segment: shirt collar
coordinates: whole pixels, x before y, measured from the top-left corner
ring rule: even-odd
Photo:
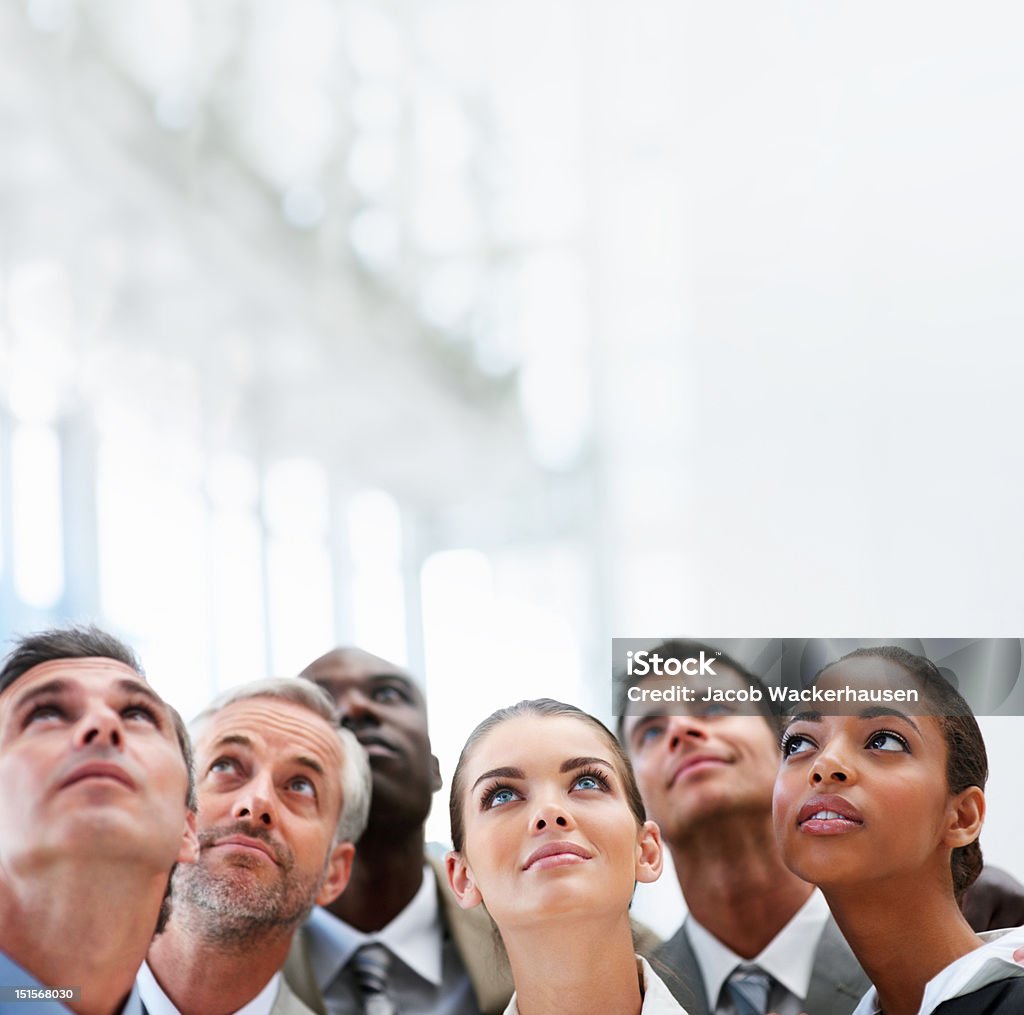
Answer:
[[[179,1010],[160,985],[156,979],[147,963],[143,962],[136,979],[136,989],[149,1015],[180,1015]],[[235,1012],[234,1015],[269,1015],[276,999],[281,983],[281,973],[277,971],[257,996]],[[126,1006],[124,1015],[129,1015],[129,1010]]]
[[[1024,926],[978,934],[985,944],[961,957],[943,969],[927,983],[918,1015],[929,1015],[945,1001],[971,993],[1000,980],[1024,975],[1024,968],[1013,960],[1013,950],[1024,946]],[[876,989],[872,986],[856,1008],[853,1015],[879,1015],[879,1001]]]
[[[712,1010],[717,1004],[723,985],[738,964],[755,964],[778,981],[788,992],[803,1001],[808,994],[817,946],[829,918],[829,908],[820,892],[816,888],[796,913],[760,954],[751,959],[743,959],[726,946],[691,916],[687,918],[686,933],[701,971],[709,1006]]]
[[[420,886],[412,901],[385,927],[373,934],[365,934],[320,907],[315,908],[307,924],[309,931],[309,953],[315,979],[321,991],[325,990],[361,945],[373,942],[380,942],[415,973],[436,987],[442,984],[442,935],[436,883],[425,865]]]

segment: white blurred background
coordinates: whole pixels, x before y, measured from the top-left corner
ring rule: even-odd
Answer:
[[[1024,246],[1022,9],[1009,3],[731,3],[497,0],[0,0],[0,636],[67,619],[96,619],[136,645],[157,688],[187,714],[224,686],[270,673],[290,674],[337,642],[358,643],[425,676],[436,748],[447,776],[468,730],[495,706],[546,693],[608,716],[611,636],[1004,635],[1024,634],[1024,472],[1020,447]],[[1023,878],[1024,813],[1013,776],[1021,719],[987,720],[994,765],[987,854]],[[435,839],[448,834],[441,805],[429,826]]]

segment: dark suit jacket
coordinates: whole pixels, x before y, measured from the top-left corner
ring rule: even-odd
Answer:
[[[935,1010],[934,1015],[998,1015],[1018,1015],[1024,1011],[1024,978],[1017,977],[1010,979],[998,981],[969,994],[943,1002]]]
[[[808,996],[803,1007],[808,1015],[850,1015],[870,984],[830,916],[820,940],[815,956]],[[682,927],[653,954],[652,965],[689,1015],[712,1015],[716,999],[707,999],[701,973],[685,931],[685,921]]]

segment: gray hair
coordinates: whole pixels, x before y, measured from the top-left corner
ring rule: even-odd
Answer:
[[[286,701],[312,711],[326,721],[336,733],[341,743],[344,762],[341,772],[342,804],[335,836],[335,842],[356,842],[365,830],[369,815],[371,791],[371,775],[368,757],[365,750],[351,731],[337,724],[333,701],[325,691],[309,681],[297,678],[273,678],[249,682],[230,689],[213,700],[188,726],[196,740],[210,719],[229,705],[252,699],[267,698]]]

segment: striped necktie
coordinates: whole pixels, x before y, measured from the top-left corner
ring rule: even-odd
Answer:
[[[757,965],[739,964],[730,975],[726,986],[735,1007],[737,1015],[766,1015],[771,977]]]
[[[363,1011],[368,1015],[397,1015],[397,1009],[387,990],[387,974],[391,955],[383,944],[373,943],[360,947],[350,961],[363,1001]]]

